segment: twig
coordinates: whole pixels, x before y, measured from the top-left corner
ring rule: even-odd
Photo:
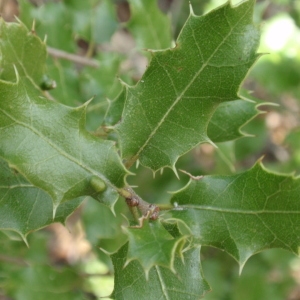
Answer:
[[[148,218],[152,220],[156,220],[159,216],[159,207],[153,204],[149,203],[145,201],[136,194],[131,188],[127,186],[127,187],[120,189],[119,192],[120,195],[125,198],[127,204],[131,209],[135,218],[135,219],[140,221],[142,219]],[[140,218],[135,214],[137,213],[136,209],[137,207],[142,214],[142,217]]]
[[[99,68],[100,67],[100,63],[98,61],[85,57],[73,54],[57,49],[51,47],[47,47],[47,50],[50,56],[51,55],[53,57],[67,60],[83,65],[90,66],[95,68]]]
[[[18,258],[5,255],[0,255],[0,261],[2,261],[13,264],[24,266],[29,266],[29,265],[25,260]]]

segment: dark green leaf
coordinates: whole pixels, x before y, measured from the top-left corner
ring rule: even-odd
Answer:
[[[38,89],[43,80],[43,76],[46,68],[45,63],[47,53],[45,44],[32,32],[27,29],[23,24],[10,23],[6,23],[0,18],[0,51],[1,79],[6,80],[15,80],[15,72],[14,65],[18,70],[19,76],[27,78],[31,83],[34,86]]]
[[[189,300],[194,300],[202,298],[205,293],[209,291],[209,286],[202,275],[199,248],[191,249],[184,253],[184,260],[178,256],[175,257],[174,264],[175,274],[168,269],[160,266],[154,266],[149,273],[149,279],[146,281],[145,273],[139,262],[135,260],[125,266],[128,249],[128,244],[125,244],[116,254],[112,255],[112,258],[115,270],[115,285],[112,298],[118,300],[125,300],[129,299],[134,300],[162,299],[167,300],[180,300],[184,299]]]
[[[213,246],[225,250],[237,260],[242,268],[249,257],[262,250],[272,248],[284,248],[298,255],[300,242],[299,233],[300,208],[299,203],[300,179],[287,176],[274,174],[267,171],[258,163],[250,170],[237,175],[227,176],[206,176],[200,180],[191,180],[187,186],[173,196],[172,203],[177,203],[178,207],[172,211],[172,217],[184,221],[190,229],[193,235],[199,244]]]
[[[36,65],[34,53],[44,53],[45,45],[38,41],[38,37],[34,37],[35,44],[31,43],[31,32],[27,35],[23,25],[8,25],[2,24],[2,32],[7,35],[12,29],[16,39],[21,38],[17,49],[23,56],[15,56],[10,43],[0,42],[0,49],[2,53],[12,53],[12,58],[5,58],[10,62],[17,60],[15,82],[0,80],[1,99],[0,106],[0,129],[2,137],[0,143],[0,155],[33,184],[47,192],[52,197],[55,210],[61,202],[85,195],[91,195],[109,206],[113,206],[117,198],[117,188],[124,186],[124,177],[127,173],[122,164],[112,142],[100,140],[85,130],[85,120],[87,104],[76,108],[70,108],[41,97],[40,90],[36,88],[35,83],[31,76],[39,77],[29,68],[31,73],[26,74],[27,65]],[[106,187],[101,193],[93,188],[90,181],[95,176],[103,181]],[[9,63],[4,66],[10,68]]]
[[[211,141],[207,135],[207,126],[215,110],[220,103],[239,99],[238,94],[239,87],[250,68],[258,57],[256,53],[259,41],[259,32],[252,22],[252,17],[254,1],[250,0],[234,8],[228,3],[204,16],[200,17],[191,14],[179,36],[174,49],[153,52],[151,63],[142,78],[136,86],[128,88],[127,95],[121,123],[116,127],[120,137],[120,144],[123,156],[127,161],[127,165],[131,166],[138,158],[143,165],[155,170],[168,166],[174,169],[177,158],[198,144]]]
[[[67,217],[79,206],[83,199],[79,198],[74,200],[63,203],[58,207],[55,218],[53,220],[53,204],[50,196],[42,190],[34,186],[14,170],[10,169],[7,164],[1,158],[0,163],[0,229],[3,230],[16,231],[25,241],[27,234],[55,222],[59,222],[64,223]]]
[[[255,102],[243,100],[235,100],[237,101],[225,102],[220,104],[214,113],[209,123],[208,128],[208,135],[212,141],[216,143],[234,140],[243,136],[248,135],[241,131],[241,127],[252,119],[259,113],[257,109],[257,105]]]
[[[174,271],[174,260],[176,251],[184,241],[184,237],[175,238],[170,234],[168,232],[159,221],[149,222],[146,220],[141,228],[127,228],[126,231],[129,238],[129,245],[127,258],[127,262],[136,259],[140,262],[147,275],[152,266],[159,265],[168,268]]]

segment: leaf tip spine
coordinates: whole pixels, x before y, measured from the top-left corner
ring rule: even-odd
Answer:
[[[172,169],[173,171],[178,180],[180,179],[179,175],[175,166],[174,164],[172,167]]]
[[[20,80],[20,76],[17,68],[15,64],[13,65],[16,77],[16,84],[18,84]]]
[[[14,17],[19,24],[20,25],[22,25],[23,24],[21,20],[16,16],[14,16]]]
[[[191,16],[195,16],[195,13],[194,13],[191,1],[189,1],[189,6],[190,14]]]
[[[58,203],[54,202],[53,201],[53,206],[52,219],[54,220],[56,215],[57,209],[59,205],[59,201]]]
[[[27,239],[27,235],[28,233],[24,235],[23,233],[19,232],[17,233],[19,233],[21,238],[27,247],[28,248],[29,248],[29,244]]]
[[[32,24],[31,28],[31,32],[35,34],[36,21],[34,18]]]

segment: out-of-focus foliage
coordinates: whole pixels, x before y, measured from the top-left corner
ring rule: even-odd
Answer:
[[[161,264],[149,271],[157,244],[153,243],[149,249],[145,246],[147,241],[156,239],[150,228],[144,226],[143,231],[129,230],[129,236],[135,241],[141,241],[128,248],[126,242],[128,238],[121,226],[128,226],[125,201],[120,198],[113,211],[91,199],[85,202],[68,221],[69,233],[54,225],[28,236],[29,250],[10,229],[28,228],[20,233],[23,238],[31,231],[51,223],[50,197],[45,193],[45,200],[49,217],[45,220],[35,219],[34,225],[31,221],[45,206],[37,208],[32,198],[32,210],[27,211],[27,217],[19,223],[5,215],[1,220],[0,227],[5,230],[0,234],[0,296],[18,300],[28,299],[88,299],[108,296],[112,291],[117,300],[132,297],[146,297],[150,291],[142,265],[148,271],[158,297],[164,294],[164,289],[159,289],[157,283],[164,282],[166,289],[181,288],[182,282],[166,266],[181,274],[187,271],[185,281],[192,271],[196,276],[185,284],[194,285],[192,291],[199,297],[209,289],[208,282],[213,290],[204,299],[233,300],[243,299],[247,300],[288,299],[298,292],[300,265],[298,258],[282,250],[269,250],[251,257],[240,277],[237,263],[227,254],[213,248],[202,247],[200,261],[198,248],[186,249],[182,258],[180,254],[182,237],[189,233],[174,223],[174,230],[160,228],[165,233],[164,248],[171,256],[155,258]],[[87,109],[87,128],[94,131],[94,135],[116,140],[115,134],[109,132],[110,126],[120,122],[124,101],[117,102],[123,87],[120,78],[130,85],[135,84],[149,62],[150,54],[142,55],[140,47],[155,49],[166,48],[174,42],[190,13],[190,6],[183,0],[149,2],[149,7],[139,7],[140,1],[109,0],[66,1],[18,0],[19,7],[8,0],[0,2],[0,9],[5,17],[9,9],[35,34],[45,40],[49,47],[86,58],[99,67],[94,67],[61,58],[55,54],[48,55],[44,81],[57,84],[55,89],[43,92],[46,98],[75,108],[93,98]],[[194,174],[229,174],[247,169],[264,155],[263,164],[276,171],[300,174],[300,6],[297,0],[257,1],[255,13],[256,22],[261,23],[262,37],[259,52],[267,53],[252,68],[243,86],[253,93],[243,95],[254,102],[234,112],[232,127],[223,127],[218,115],[226,119],[232,114],[230,110],[217,112],[208,130],[209,136],[219,148],[208,145],[198,146],[178,159],[176,167]],[[181,189],[190,180],[187,175],[179,172],[180,182],[168,168],[153,178],[152,172],[142,166],[130,169],[137,174],[126,179],[129,183],[137,186],[136,192],[150,202],[167,204],[172,196],[166,192]],[[20,189],[20,202],[25,194],[23,185],[30,185],[20,174],[6,173],[3,169],[0,177],[6,176],[10,187],[1,188],[5,197],[0,206],[6,212],[11,187]],[[200,15],[226,2],[221,0],[192,0],[191,4],[196,15]],[[64,222],[70,205],[72,211],[80,203],[62,203],[63,212],[61,217],[58,210],[57,221]],[[1,68],[1,78],[11,80],[16,77],[12,66],[8,72]],[[146,30],[160,30],[157,43],[151,47],[156,35],[145,35]],[[116,285],[113,291],[113,266],[108,253],[114,253],[112,257],[113,264],[119,268],[115,277]],[[137,294],[133,295],[125,287],[137,284]],[[129,253],[132,259],[138,254],[143,255],[141,260],[126,261]],[[279,106],[261,105],[259,99]],[[256,107],[265,112],[247,122],[257,114]],[[155,22],[148,22],[151,13],[155,14]],[[42,193],[38,188],[32,186],[32,193]],[[239,138],[244,133],[256,136]],[[98,127],[104,119],[106,127]],[[190,264],[188,269],[184,267],[183,261]],[[148,16],[140,18],[141,11]],[[202,278],[201,265],[206,279]],[[1,55],[11,56],[9,51]],[[33,81],[39,84],[34,74]],[[143,31],[138,28],[144,23]],[[223,130],[229,137],[224,138]],[[111,109],[106,113],[110,102]]]

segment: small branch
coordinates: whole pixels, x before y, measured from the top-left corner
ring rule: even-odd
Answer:
[[[149,203],[145,201],[141,198],[129,187],[125,187],[125,188],[119,190],[119,194],[123,197],[125,198],[127,204],[132,212],[133,212],[135,219],[137,219],[136,210],[135,210],[137,207],[142,214],[142,218],[148,218],[148,217],[152,220],[156,220],[159,216],[159,211],[160,211],[159,207],[153,204]]]
[[[55,58],[63,59],[67,60],[83,65],[90,66],[95,68],[99,68],[100,67],[100,63],[98,61],[85,57],[73,54],[57,49],[51,47],[47,47],[48,54]]]
[[[24,266],[29,266],[29,265],[25,260],[18,258],[5,255],[0,255],[0,261],[3,261],[8,263],[13,264]]]
[[[195,176],[194,176],[186,171],[181,169],[178,170],[185,174],[189,176],[191,179],[195,180],[199,180],[203,178],[204,176],[203,175]]]

